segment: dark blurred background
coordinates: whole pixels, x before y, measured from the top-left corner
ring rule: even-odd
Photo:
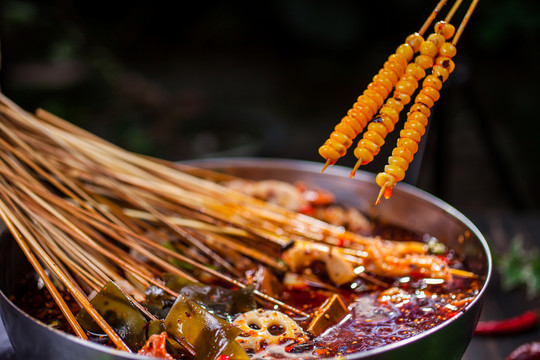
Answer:
[[[1,0],[0,4],[1,84],[3,93],[29,111],[42,107],[128,150],[171,160],[181,160],[221,156],[257,156],[321,161],[318,149],[382,65],[409,33],[417,31],[436,4],[436,0],[382,1],[345,1],[294,0],[215,2],[152,2],[146,1],[116,2]],[[539,212],[540,208],[540,142],[539,100],[540,2],[533,0],[483,0],[479,4],[457,47],[456,67],[433,111],[423,157],[418,156],[409,173],[408,181],[446,201],[466,214],[493,211]],[[363,169],[376,173],[381,171],[396,140],[390,137],[376,161]],[[337,164],[351,167],[355,161],[352,151]],[[451,23],[461,22],[468,0]]]

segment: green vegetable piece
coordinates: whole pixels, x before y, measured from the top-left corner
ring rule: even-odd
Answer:
[[[145,291],[145,306],[151,313],[159,318],[165,318],[174,303],[175,299],[173,296],[165,292],[157,286],[151,285]],[[178,292],[185,286],[190,284],[194,284],[193,282],[175,274],[165,273],[163,275],[164,285],[173,291]]]
[[[133,303],[114,282],[109,281],[91,301],[91,303],[97,311],[124,341],[131,350],[138,351],[144,344],[146,339],[145,328],[146,320]],[[95,322],[86,310],[82,309],[76,316],[77,320],[85,330],[95,334],[100,334],[104,335],[103,331]]]
[[[194,284],[195,283],[178,275],[170,273],[164,273],[163,276],[163,280],[165,284],[165,286],[172,290],[176,292],[178,292],[184,287],[190,284]]]
[[[163,320],[151,320],[147,325],[147,339],[148,339],[153,335],[158,335],[165,331],[166,331]]]
[[[242,331],[231,324],[213,315],[200,306],[183,295],[179,295],[165,320],[165,327],[168,333],[177,339],[183,339],[193,347],[196,353],[195,360],[213,360],[224,354],[225,350],[239,353],[239,356],[244,356],[245,351],[240,352],[234,345],[230,345],[235,342],[235,339]],[[245,357],[238,357],[242,359]]]
[[[236,314],[249,311],[256,308],[256,304],[253,292],[254,288],[249,286],[238,290],[231,290],[222,287],[198,284],[191,284],[183,287],[180,291],[181,294],[201,305],[215,315],[232,322],[232,317]]]
[[[248,360],[250,359],[248,355],[237,341],[231,341],[228,346],[224,349],[221,355],[229,356],[231,360]]]

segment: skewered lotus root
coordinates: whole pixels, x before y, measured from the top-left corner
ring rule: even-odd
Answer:
[[[293,339],[299,342],[304,342],[309,339],[303,329],[293,320],[287,315],[275,310],[269,310],[257,309],[241,314],[234,320],[233,325],[244,331],[235,339],[244,349],[257,351],[267,345],[280,344],[289,339]]]

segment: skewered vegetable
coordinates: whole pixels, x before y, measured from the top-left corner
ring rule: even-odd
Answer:
[[[388,133],[392,132],[399,119],[399,115],[404,106],[409,102],[411,97],[418,86],[418,82],[425,76],[425,72],[423,68],[414,62],[407,65],[405,73],[399,78],[393,98],[389,99],[379,112],[378,116],[373,119],[368,126],[368,130],[363,134],[363,139],[359,141],[358,145],[354,151],[354,154],[358,160],[351,173],[352,178],[360,165],[364,165],[372,161],[374,157],[378,154]]]
[[[326,164],[322,171],[327,167],[336,163],[337,160],[344,155],[358,134],[361,133],[368,123],[382,106],[385,100],[404,73],[408,64],[412,59],[415,52],[418,51],[418,45],[423,39],[417,32],[408,36],[405,42],[399,46],[394,54],[390,55],[377,75],[373,77],[372,81],[362,95],[359,96],[356,102],[347,114],[335,128],[331,135],[319,149],[319,154],[326,159]],[[398,107],[400,105],[396,104],[394,106]]]
[[[479,0],[473,0],[457,32],[450,21],[462,2],[457,0],[444,20],[436,23],[435,32],[429,35],[425,41],[422,36],[446,2],[442,0],[428,18],[419,32],[411,35],[407,39],[389,59],[384,66],[386,77],[382,75],[369,84],[368,88],[360,98],[373,100],[372,104],[366,104],[366,109],[360,107],[355,111],[357,103],[349,113],[336,128],[324,145],[319,148],[319,153],[326,160],[322,172],[344,155],[357,135],[367,128],[354,151],[357,161],[351,172],[351,178],[360,166],[370,163],[379,152],[385,141],[386,136],[393,131],[399,120],[400,113],[409,102],[416,91],[420,80],[425,77],[427,70],[432,72],[423,80],[422,88],[416,96],[414,103],[411,107],[396,147],[393,151],[383,172],[377,175],[376,182],[382,188],[375,204],[379,204],[381,197],[389,198],[396,183],[404,179],[408,167],[418,149],[418,144],[425,131],[431,108],[440,97],[439,92],[455,66],[452,59],[456,54],[456,45]],[[392,98],[388,99],[377,116],[373,117],[393,88],[394,91]],[[412,61],[415,52],[420,52]],[[354,119],[362,119],[354,124]],[[355,126],[348,126],[352,121]],[[452,39],[451,43],[446,41]]]
[[[445,42],[446,38],[442,34],[449,36],[453,35],[454,29],[452,25],[440,21],[435,27],[437,33],[431,34],[421,48],[421,54],[415,61],[422,57],[417,63],[425,69],[432,66],[432,73],[423,81],[422,88],[415,98],[415,107],[407,115],[407,120],[397,142],[397,146],[393,151],[383,172],[377,175],[376,182],[382,189],[376,201],[378,205],[383,194],[388,200],[396,183],[404,179],[405,173],[417,150],[421,137],[425,134],[428,118],[426,114],[440,97],[440,91],[443,83],[455,68],[452,58],[456,53],[455,45]],[[439,55],[433,60],[437,54]]]
[[[368,123],[375,115],[405,72],[408,65],[424,40],[422,36],[426,29],[446,2],[446,0],[441,0],[425,22],[419,32],[413,33],[408,36],[403,44],[399,45],[395,52],[389,56],[382,69],[373,78],[362,95],[358,97],[357,101],[333,131],[330,136],[319,149],[319,153],[326,161],[322,173],[329,166],[335,164],[339,158],[345,155],[347,150],[352,144],[357,135],[361,133]],[[374,142],[369,137],[363,140],[363,148],[369,149],[370,154],[377,154],[377,138]],[[402,106],[394,102],[390,103],[396,108]],[[369,155],[363,160],[368,161]],[[376,132],[371,134],[375,136]]]

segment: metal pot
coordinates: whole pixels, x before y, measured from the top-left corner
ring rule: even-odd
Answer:
[[[332,191],[340,203],[351,205],[392,224],[431,234],[465,256],[465,263],[471,271],[485,279],[484,285],[476,299],[466,307],[465,311],[445,322],[425,332],[406,340],[365,352],[350,355],[349,359],[404,359],[408,358],[423,359],[461,359],[471,339],[483,305],[485,292],[492,270],[491,255],[487,244],[481,233],[465,216],[449,205],[437,198],[407,184],[398,184],[390,200],[384,200],[377,207],[373,205],[379,189],[372,174],[358,171],[354,180],[349,178],[349,169],[333,166],[320,175],[321,164],[294,160],[261,159],[255,158],[228,158],[191,161],[184,163],[201,168],[217,170],[250,179],[275,179],[293,182],[300,181]],[[79,359],[149,359],[91,343],[53,329],[30,317],[17,308],[7,297],[30,267],[8,232],[4,229],[0,239],[0,312],[8,335],[20,360],[43,359],[71,359],[75,356]]]

